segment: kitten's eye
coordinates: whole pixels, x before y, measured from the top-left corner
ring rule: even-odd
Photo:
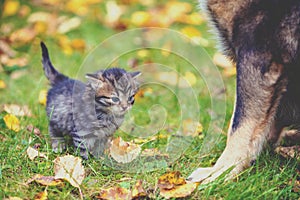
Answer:
[[[128,100],[129,103],[133,104],[135,100],[134,97],[134,95],[133,95],[129,97]]]
[[[117,97],[112,97],[111,100],[115,103],[119,102],[121,100]]]

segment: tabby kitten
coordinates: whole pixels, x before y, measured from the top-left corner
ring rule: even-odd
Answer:
[[[107,146],[109,140],[113,134],[121,125],[124,119],[124,115],[130,109],[134,103],[134,96],[138,90],[138,85],[136,78],[142,73],[138,72],[128,72],[119,68],[114,68],[98,71],[93,74],[87,74],[86,77],[88,80],[86,84],[80,81],[72,79],[58,72],[53,66],[50,60],[47,47],[41,41],[43,68],[46,76],[52,86],[47,95],[47,104],[46,109],[49,120],[49,132],[51,139],[53,151],[57,152],[65,149],[65,144],[64,135],[70,135],[76,148],[80,149],[81,156],[86,159],[88,158],[88,152],[97,158],[102,155],[104,150]]]

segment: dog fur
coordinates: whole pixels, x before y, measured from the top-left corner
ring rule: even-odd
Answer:
[[[209,168],[199,168],[191,174],[188,180],[195,182],[203,181],[205,183],[213,181],[228,169],[233,168],[226,177],[233,178],[254,162],[262,150],[266,142],[278,143],[283,136],[287,135],[291,138],[300,139],[300,0],[294,0],[204,0],[200,0],[203,8],[206,12],[222,46],[223,52],[237,64],[236,96],[235,107],[228,132],[226,148],[214,166]],[[293,129],[286,132],[286,128]]]

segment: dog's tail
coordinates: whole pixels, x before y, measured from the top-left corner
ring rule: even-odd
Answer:
[[[42,41],[40,44],[41,45],[42,53],[42,62],[45,75],[49,81],[50,81],[51,85],[55,85],[55,84],[65,80],[69,78],[58,72],[54,67],[51,62],[49,55],[48,50],[46,46]]]

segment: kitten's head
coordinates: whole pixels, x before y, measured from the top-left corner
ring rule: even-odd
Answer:
[[[125,70],[117,68],[108,69],[99,71],[94,74],[88,74],[85,76],[89,79],[87,84],[94,90],[95,94],[95,105],[96,111],[99,110],[107,112],[117,116],[121,116],[125,114],[132,106],[134,102],[134,96],[138,90],[138,83],[136,79],[141,73],[139,72],[126,72]]]

